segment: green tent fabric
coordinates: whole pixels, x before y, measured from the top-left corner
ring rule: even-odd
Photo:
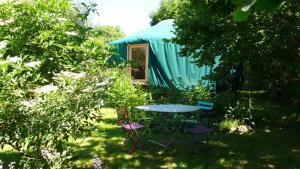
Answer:
[[[148,84],[165,88],[169,87],[168,85],[171,80],[175,86],[181,87],[187,87],[195,85],[200,81],[208,85],[208,81],[204,81],[202,78],[207,75],[211,73],[211,67],[209,66],[198,67],[193,63],[193,59],[190,57],[180,57],[179,54],[181,47],[180,45],[164,41],[167,39],[171,39],[174,35],[173,33],[174,29],[173,24],[173,20],[165,20],[153,26],[141,31],[118,40],[112,42],[111,44],[116,46],[116,53],[123,58],[126,59],[128,58],[127,53],[128,48],[128,44],[140,44],[147,43],[149,44],[148,77]]]

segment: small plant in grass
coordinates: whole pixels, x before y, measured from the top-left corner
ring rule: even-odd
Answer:
[[[252,105],[253,103],[252,98],[243,98],[239,100],[237,100],[237,102],[235,104],[231,105],[227,108],[227,110],[225,114],[225,118],[230,119],[228,118],[237,119],[239,120],[241,124],[245,124],[250,125],[254,127],[255,125],[253,115],[253,109],[254,109]]]
[[[118,114],[123,114],[127,112],[131,120],[135,121],[139,121],[145,117],[145,113],[141,112],[138,110],[133,107],[135,107],[140,105],[144,105],[147,101],[148,93],[144,91],[140,85],[133,85],[131,77],[127,75],[124,71],[118,71],[117,73],[116,71],[115,79],[113,83],[109,89],[105,92],[106,94],[106,99],[105,106],[111,108],[115,108]],[[121,115],[120,118],[124,118]]]
[[[224,119],[219,125],[220,129],[222,130],[226,130],[230,132],[230,133],[236,131],[236,130],[238,127],[240,122],[238,121],[240,120],[234,119]]]
[[[255,127],[254,117],[253,112],[254,109],[253,104],[253,100],[250,96],[245,98],[233,93],[227,92],[225,92],[221,94],[216,98],[216,106],[224,112],[224,119],[220,124],[220,128],[230,130],[228,131],[232,132],[236,130],[242,131],[240,132],[244,134],[245,128],[250,129],[250,127]]]

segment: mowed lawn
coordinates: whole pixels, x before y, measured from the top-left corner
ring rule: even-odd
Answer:
[[[90,133],[75,140],[69,141],[73,152],[73,157],[70,165],[73,168],[92,168],[92,157],[96,154],[102,159],[104,168],[118,169],[121,168],[127,169],[136,168],[140,169],[155,168],[185,168],[190,169],[228,168],[247,169],[264,168],[293,169],[300,168],[300,136],[299,127],[294,126],[286,127],[279,127],[275,126],[258,129],[254,132],[244,135],[230,134],[223,131],[215,131],[207,144],[201,143],[196,146],[191,146],[191,143],[187,140],[191,139],[191,136],[179,134],[175,137],[179,140],[185,140],[174,144],[171,148],[167,150],[151,143],[146,141],[149,136],[145,136],[143,140],[144,148],[139,148],[132,154],[128,154],[119,147],[124,139],[122,130],[116,124],[116,114],[114,110],[110,109],[105,109],[101,111],[102,117],[101,121]],[[6,165],[11,161],[18,160],[18,156],[8,148],[0,151],[0,158]],[[168,135],[155,134],[153,132],[151,137],[167,138]],[[197,148],[197,154],[194,149]]]

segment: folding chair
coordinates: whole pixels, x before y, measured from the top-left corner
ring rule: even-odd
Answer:
[[[198,101],[197,105],[200,109],[201,110],[212,110],[213,108],[213,103],[210,102]]]
[[[188,129],[188,132],[195,135],[202,135],[209,134],[214,131],[213,130],[213,129],[206,127],[202,125],[199,125],[199,126]]]
[[[122,148],[125,148],[127,141],[130,141],[131,143],[130,148],[128,152],[131,153],[135,150],[138,145],[143,146],[139,137],[139,133],[138,135],[139,129],[143,136],[143,134],[145,130],[145,126],[135,122],[131,122],[128,111],[126,108],[121,108],[123,109],[117,109],[118,120],[117,123],[123,130],[125,134],[125,139],[122,145],[121,144]]]
[[[187,120],[187,122],[192,123],[193,127],[188,128],[186,131],[188,133],[194,136],[192,138],[192,142],[193,150],[195,150],[197,153],[197,150],[195,146],[196,144],[196,140],[199,139],[198,135],[205,136],[210,135],[213,131],[213,129],[208,127],[208,116],[209,112],[213,111],[213,103],[209,102],[198,101],[197,105],[200,109],[201,112],[200,113],[199,119],[197,118]]]
[[[213,109],[213,103],[210,102],[198,101],[197,105],[200,109],[201,112],[200,115],[201,122],[204,123],[204,126],[208,126],[209,121],[207,115],[208,117],[209,111],[210,113]]]
[[[211,117],[217,117],[217,121],[220,121],[220,119],[222,115],[221,111],[218,110],[214,108],[214,104],[210,102],[206,102],[200,101],[197,103],[197,105],[200,109],[201,113],[200,114],[200,120],[203,125],[207,127],[208,125],[209,127],[209,120],[211,120]]]
[[[210,135],[213,131],[213,129],[206,127],[202,125],[199,125],[199,126],[188,129],[188,133],[189,133],[193,135],[192,140],[192,145],[190,145],[194,148],[192,148],[196,153],[198,152],[196,146],[197,142],[198,141],[196,140],[200,138],[197,136],[201,135],[201,137]],[[203,141],[202,142],[202,143],[206,143],[206,140],[205,140]]]
[[[190,118],[185,118],[183,121],[184,124],[190,126],[190,127],[192,126],[201,125],[208,126],[208,119],[209,111],[210,113],[213,109],[213,103],[209,102],[206,102],[200,101],[196,103],[199,108],[200,112],[200,115],[198,111],[197,114],[198,115],[194,115],[188,117]]]

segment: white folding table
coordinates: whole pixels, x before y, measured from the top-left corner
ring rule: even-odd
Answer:
[[[188,105],[176,104],[155,104],[153,105],[149,105],[137,106],[136,108],[140,110],[151,112],[166,113],[173,113],[174,117],[175,117],[177,113],[182,113],[193,112],[201,109],[197,106]],[[168,147],[171,141],[171,139],[170,138],[168,142],[166,145],[158,142],[154,140],[150,139],[148,141],[156,144],[166,148]],[[169,137],[171,138],[173,137]]]

